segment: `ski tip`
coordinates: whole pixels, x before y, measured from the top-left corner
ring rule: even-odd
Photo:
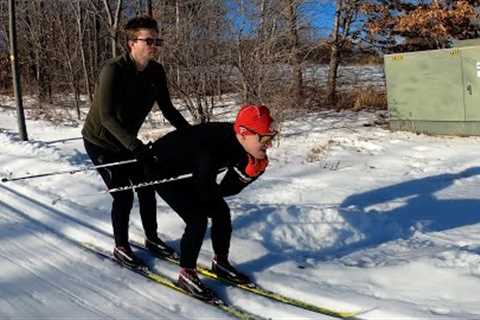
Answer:
[[[2,184],[3,183],[8,181],[8,178],[5,177],[4,176],[1,180]]]

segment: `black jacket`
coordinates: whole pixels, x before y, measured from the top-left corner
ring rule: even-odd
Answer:
[[[90,109],[83,127],[82,134],[86,140],[105,149],[116,152],[135,149],[141,143],[137,138],[138,132],[146,117],[151,110],[155,102],[157,102],[163,114],[172,125],[178,129],[189,125],[180,113],[172,104],[168,90],[165,72],[161,64],[151,61],[143,71],[137,71],[135,64],[127,53],[108,61],[104,66],[98,80],[93,103]]]
[[[192,126],[171,132],[154,142],[153,151],[158,161],[155,170],[155,179],[174,177],[192,172],[196,188],[202,200],[207,201],[211,199],[237,194],[244,188],[259,177],[250,177],[244,172],[248,162],[248,155],[236,138],[232,123],[209,123]],[[221,168],[226,168],[227,172],[219,184],[215,181]]]

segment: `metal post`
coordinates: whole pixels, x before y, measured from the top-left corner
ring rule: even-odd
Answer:
[[[19,131],[20,136],[23,141],[27,141],[28,139],[25,121],[24,111],[22,99],[22,94],[18,62],[16,58],[17,49],[16,42],[16,33],[15,10],[15,0],[9,0],[9,23],[10,45],[10,57],[12,69],[12,74],[13,84],[16,101],[17,116],[17,120]]]

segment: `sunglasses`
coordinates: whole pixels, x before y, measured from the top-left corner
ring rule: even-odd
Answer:
[[[157,46],[161,46],[163,43],[163,39],[157,38],[143,38],[145,39],[139,38],[137,38],[133,40],[136,41],[143,41],[149,46],[153,46],[151,45]]]
[[[265,145],[270,144],[274,139],[278,133],[279,132],[274,130],[271,134],[261,134],[257,132],[256,131],[244,126],[241,126],[241,127],[254,134],[258,137],[258,142]]]

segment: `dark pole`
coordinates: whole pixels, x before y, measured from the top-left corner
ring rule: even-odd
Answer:
[[[15,96],[16,100],[17,118],[18,125],[19,131],[20,136],[23,141],[27,141],[28,139],[25,121],[25,119],[22,98],[21,86],[18,62],[16,58],[17,49],[16,42],[16,33],[15,10],[15,0],[9,0],[9,17],[10,45],[10,57],[12,69],[12,76]]]

